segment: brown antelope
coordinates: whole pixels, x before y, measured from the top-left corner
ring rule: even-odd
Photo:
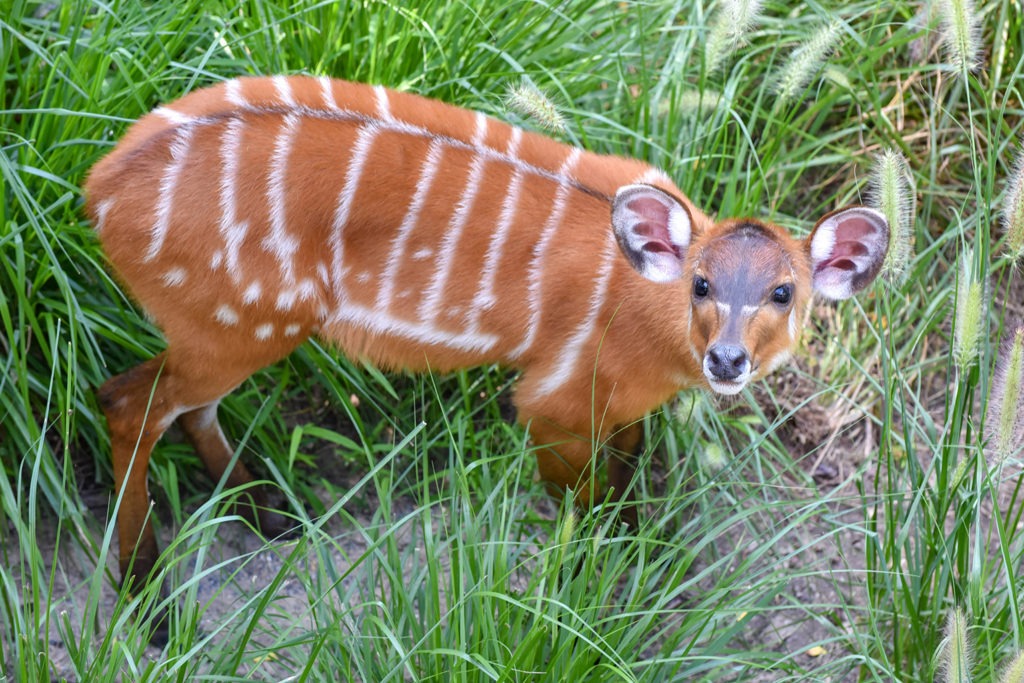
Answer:
[[[795,343],[813,291],[833,300],[850,297],[873,281],[888,247],[888,226],[879,212],[856,206],[823,216],[807,239],[796,239],[779,227],[754,219],[713,221],[679,191],[664,173],[640,161],[588,153],[472,112],[413,95],[325,78],[277,77],[232,80],[194,93],[144,116],[92,171],[86,184],[88,214],[119,279],[164,332],[168,348],[156,357],[106,382],[98,394],[110,428],[116,484],[124,494],[118,513],[121,575],[146,581],[157,558],[146,480],[151,449],[176,419],[216,480],[227,470],[233,455],[217,421],[218,402],[255,371],[284,357],[311,335],[330,341],[346,355],[389,368],[444,371],[496,362],[521,372],[513,400],[536,445],[540,476],[554,492],[570,491],[581,506],[600,496],[589,467],[595,450],[606,444],[621,453],[633,453],[640,440],[639,419],[680,390],[695,385],[732,395],[784,362]],[[632,476],[632,460],[608,459],[611,497],[622,496]],[[257,522],[275,533],[281,526],[256,492]],[[226,481],[233,486],[253,481],[243,464],[235,464]]]

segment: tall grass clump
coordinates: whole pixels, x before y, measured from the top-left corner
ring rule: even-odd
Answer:
[[[221,0],[166,3],[13,0],[0,15],[0,452],[0,679],[114,681],[212,680],[879,681],[1020,679],[1024,496],[1020,482],[1022,196],[1019,158],[1009,179],[1002,177],[1024,131],[1017,78],[1024,72],[1024,24],[1012,1],[929,3],[944,45],[915,53],[936,33],[913,23],[918,2],[575,2],[341,3]],[[888,216],[894,233],[884,283],[847,302],[815,301],[793,363],[729,401],[698,390],[684,392],[643,422],[644,445],[631,491],[641,507],[637,528],[624,529],[612,500],[583,511],[550,500],[534,477],[536,447],[508,413],[513,377],[494,367],[443,375],[379,371],[311,341],[222,400],[219,416],[235,449],[277,490],[297,532],[290,539],[261,540],[234,511],[240,490],[207,480],[193,451],[172,434],[155,449],[149,474],[169,591],[119,592],[108,437],[94,387],[162,349],[162,338],[111,276],[81,208],[84,175],[137,118],[157,105],[232,76],[300,72],[374,83],[430,96],[553,133],[593,151],[639,157],[663,169],[697,206],[720,218],[750,216],[806,234],[819,217],[845,204],[870,203]],[[171,618],[166,648],[147,642],[161,608]],[[683,326],[685,307],[667,286],[660,310]],[[944,640],[974,654],[943,665]],[[596,462],[620,456],[599,444]],[[637,354],[652,341],[636,330]]]

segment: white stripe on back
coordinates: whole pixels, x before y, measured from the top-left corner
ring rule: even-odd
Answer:
[[[482,154],[476,154],[472,160],[465,188],[461,197],[456,206],[456,210],[446,231],[440,247],[434,277],[418,310],[421,320],[432,321],[436,318],[452,269],[457,248],[480,188],[483,170],[486,159]],[[475,150],[480,147],[486,138],[487,130],[487,117],[479,113],[476,117],[476,128],[471,144]]]
[[[292,144],[301,118],[294,114],[288,114],[284,118],[275,141],[268,181],[267,197],[269,205],[270,233],[263,241],[263,247],[276,256],[281,273],[282,286],[291,286],[295,280],[295,272],[294,256],[299,247],[299,240],[288,232],[286,209],[286,175]]]
[[[378,115],[382,121],[389,121],[393,120],[390,109],[388,94],[388,91],[382,86],[378,85],[373,87],[376,98]]]
[[[354,200],[367,158],[378,133],[378,126],[367,125],[360,128],[354,143],[346,172],[344,184],[340,192],[331,231],[330,246],[332,257],[332,268],[331,272],[333,289],[338,304],[341,304],[344,294],[343,284],[344,268],[344,237],[343,232],[349,218]]]
[[[516,215],[523,177],[523,173],[519,168],[515,168],[506,191],[497,226],[489,245],[479,287],[472,303],[471,315],[468,328],[473,331],[479,330],[480,319],[482,312],[492,307],[496,302],[494,287],[496,277],[504,246]],[[522,135],[521,128],[513,128],[507,151],[509,157],[516,158]]]
[[[544,261],[551,241],[562,221],[569,194],[571,174],[582,155],[582,151],[574,147],[559,170],[561,181],[558,186],[550,214],[544,226],[539,241],[535,244],[533,257],[528,273],[529,278],[528,301],[530,312],[530,317],[526,335],[522,343],[510,353],[510,358],[516,359],[532,347],[538,331],[541,314]]]
[[[149,247],[142,261],[149,262],[156,258],[162,248],[168,232],[175,193],[179,179],[188,157],[194,126],[181,126],[177,131],[175,137],[169,147],[171,161],[165,169],[160,181],[155,220],[151,230],[151,238]]]
[[[290,81],[288,77],[281,75],[277,75],[273,77],[273,82],[277,96],[286,107],[294,107],[296,103],[293,97]]]
[[[237,286],[242,276],[239,254],[241,246],[248,231],[248,223],[237,219],[237,187],[238,159],[244,122],[241,118],[234,118],[227,122],[222,141],[221,151],[220,208],[221,213],[219,228],[225,244],[226,267],[233,281]]]
[[[614,237],[610,237],[605,248],[599,273],[590,299],[590,303],[586,318],[580,323],[576,330],[560,350],[552,372],[541,381],[534,395],[542,396],[552,392],[566,382],[575,372],[583,347],[592,336],[605,303],[617,252],[617,245]]]
[[[244,108],[248,108],[249,104],[242,94],[241,80],[233,79],[225,82],[225,97],[227,102],[237,107]]]
[[[411,203],[393,241],[386,266],[379,289],[376,307],[382,311],[387,311],[390,305],[400,265],[404,257],[408,240],[417,222],[424,202],[429,194],[442,157],[443,147],[440,141],[435,138],[428,149]]]
[[[391,335],[410,339],[420,344],[437,344],[468,352],[485,353],[494,347],[498,340],[496,336],[491,334],[474,334],[466,332],[451,332],[438,329],[427,323],[414,322],[398,318],[381,311],[371,309],[352,303],[347,303],[335,311],[329,323],[350,323],[372,334]]]

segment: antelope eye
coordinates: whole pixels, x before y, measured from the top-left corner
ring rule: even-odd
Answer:
[[[693,293],[696,298],[703,298],[707,296],[709,292],[709,283],[703,277],[697,276],[694,280],[694,284]]]
[[[774,289],[772,293],[772,301],[781,305],[786,305],[791,301],[792,295],[792,286],[787,284],[788,285],[781,285]]]

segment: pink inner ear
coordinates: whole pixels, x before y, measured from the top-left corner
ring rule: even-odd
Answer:
[[[648,252],[671,253],[678,257],[682,257],[679,251],[672,243],[668,241],[668,231],[660,226],[654,224],[646,221],[636,224],[633,229],[635,233],[647,238],[642,247],[643,250]]]
[[[682,257],[678,248],[671,243],[668,227],[670,216],[668,207],[654,199],[639,197],[628,201],[627,208],[646,219],[633,225],[633,232],[648,239],[642,247],[645,252],[668,253],[680,258]]]
[[[632,199],[628,202],[627,207],[634,212],[642,216],[649,221],[653,221],[655,226],[663,226],[666,234],[670,216],[668,207],[664,204],[655,199],[646,197],[637,197]]]
[[[818,272],[826,268],[836,268],[842,270],[856,270],[856,265],[851,258],[868,254],[868,248],[861,242],[852,241],[845,239],[842,241],[837,241],[832,250],[830,257],[817,264],[815,271]],[[845,233],[842,237],[848,237]]]

